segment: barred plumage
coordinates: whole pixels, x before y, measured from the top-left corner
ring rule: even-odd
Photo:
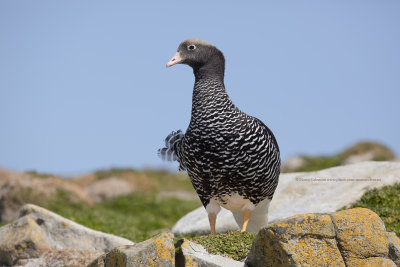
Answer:
[[[158,150],[158,155],[159,155],[161,159],[168,161],[178,161],[179,159],[177,153],[177,151],[181,145],[181,142],[184,136],[184,135],[181,130],[177,130],[179,131],[174,131],[172,132],[166,137],[165,142],[165,147]]]
[[[180,131],[171,133],[166,139],[166,147],[159,150],[161,157],[165,159],[179,161],[181,169],[186,169],[193,185],[209,215],[212,232],[215,225],[215,217],[221,206],[231,209],[239,224],[243,223],[236,213],[243,212],[244,222],[242,229],[245,230],[252,211],[249,227],[256,231],[267,224],[267,215],[269,202],[272,198],[277,185],[280,169],[280,158],[279,147],[273,134],[267,126],[258,119],[248,115],[241,111],[234,105],[226,92],[223,80],[224,76],[224,65],[225,61],[222,53],[213,46],[197,39],[190,39],[181,43],[176,54],[166,66],[180,63],[187,64],[193,68],[195,76],[195,84],[193,92],[191,121],[184,136]]]

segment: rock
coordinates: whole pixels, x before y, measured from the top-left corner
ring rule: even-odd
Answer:
[[[213,255],[208,253],[204,247],[198,244],[189,241],[185,239],[183,239],[177,242],[180,249],[176,256],[176,265],[174,265],[178,267],[193,266],[199,266],[222,267],[240,267],[244,266],[244,262],[240,262],[229,258],[218,255]]]
[[[121,179],[114,177],[109,178],[96,181],[90,185],[85,188],[85,191],[92,200],[97,203],[102,201],[122,195],[128,194],[134,191],[134,189],[131,184]]]
[[[14,267],[48,267],[71,266],[86,266],[95,259],[103,253],[99,252],[86,250],[68,249],[59,250],[55,249],[46,250],[39,258],[21,259]]]
[[[396,265],[400,267],[400,238],[396,236],[396,234],[392,232],[390,232],[388,233],[389,251],[389,257]]]
[[[285,172],[292,172],[301,168],[306,164],[305,160],[303,156],[295,156],[287,158],[281,165],[281,170]]]
[[[68,194],[72,200],[90,204],[92,202],[81,187],[72,183],[69,180],[54,176],[50,176],[46,178],[37,177],[32,174],[24,173],[16,173],[0,169],[0,222],[11,222],[18,218],[20,208],[26,203],[36,202],[40,205],[52,199],[61,190],[70,194]]]
[[[325,214],[306,214],[298,215],[272,223],[258,233],[253,243],[252,248],[246,260],[246,265],[250,266],[395,266],[393,261],[389,258],[389,248],[388,235],[380,218],[372,211],[362,208],[358,208]]]
[[[24,217],[16,221],[0,228],[0,263],[11,265],[13,265],[20,259],[37,258],[49,247],[49,242],[44,231],[35,221],[35,220],[29,217]]]
[[[399,182],[400,172],[400,162],[361,162],[355,164],[331,168],[315,172],[295,173],[286,173],[280,175],[279,183],[269,209],[269,220],[272,222],[280,218],[285,218],[296,214],[329,212],[333,212],[360,199],[365,192],[372,189],[381,187]],[[179,235],[186,234],[210,233],[208,218],[203,206],[187,214],[178,221],[173,228],[172,232]],[[238,229],[236,222],[230,212],[222,209],[217,218],[216,227],[219,232],[224,232]]]
[[[161,234],[143,242],[132,245],[119,247],[114,249],[108,253],[101,256],[88,265],[88,267],[109,267],[118,266],[125,267],[148,266],[175,266],[175,258],[174,235],[171,233],[161,233]]]
[[[356,209],[344,210],[332,214],[332,220],[337,230],[336,233],[336,237],[338,242],[338,246],[341,247],[341,253],[347,263],[353,258],[358,259],[362,259],[374,257],[384,257],[388,255],[388,239],[384,224],[376,213],[364,208],[358,208]]]
[[[38,206],[30,204],[27,204],[22,208],[19,219],[0,228],[0,263],[10,264],[8,265],[16,264],[19,259],[36,258],[43,254],[45,251],[49,251],[53,249],[61,250],[69,248],[79,250],[85,250],[101,252],[109,251],[115,247],[123,245],[130,245],[134,242],[123,238],[93,230],[76,223]]]
[[[347,266],[352,267],[377,267],[396,267],[396,266],[393,261],[390,260],[390,259],[379,257],[369,257],[371,258],[363,259],[351,259],[347,262]]]
[[[304,173],[290,173],[281,175],[278,186],[270,206],[270,210],[269,217],[270,221],[291,216],[295,214],[327,212],[334,212],[343,207],[348,206],[361,198],[364,193],[369,190],[382,187],[386,185],[392,185],[399,181],[400,173],[400,162],[361,162],[355,164],[325,169],[320,171]]]
[[[352,155],[345,159],[343,163],[345,164],[343,165],[353,164],[359,162],[366,161],[370,161],[374,159],[375,155],[372,151],[361,154],[353,155]]]

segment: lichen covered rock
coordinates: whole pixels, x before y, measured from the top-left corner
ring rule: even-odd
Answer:
[[[344,262],[339,252],[335,239],[335,231],[334,226],[329,215],[323,214],[306,214],[304,215],[296,215],[287,219],[278,221],[261,230],[256,237],[253,243],[252,249],[247,259],[246,263],[250,266],[308,266],[345,266]]]
[[[389,255],[389,246],[393,243],[392,255],[396,255],[396,241],[390,243],[383,223],[375,213],[367,209],[357,208],[326,214],[303,214],[276,221],[260,231],[255,239],[250,253],[246,261],[247,266],[368,266],[395,266],[395,256]]]
[[[332,220],[336,229],[336,235],[341,252],[346,262],[351,260],[353,258],[360,259],[364,259],[372,257],[386,257],[388,254],[388,239],[384,224],[383,223],[377,214],[368,209],[362,208],[355,209],[352,209],[340,211],[332,214]]]
[[[0,264],[14,265],[19,259],[37,258],[50,246],[45,233],[33,219],[29,217],[23,217],[21,219],[0,228]]]
[[[108,253],[101,256],[87,266],[89,267],[105,267],[118,266],[125,267],[148,266],[175,266],[175,256],[174,237],[172,233],[161,233],[161,234],[143,242],[134,245],[122,246],[114,249]]]

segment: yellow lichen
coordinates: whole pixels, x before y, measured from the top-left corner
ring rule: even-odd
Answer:
[[[198,264],[197,263],[192,260],[194,259],[188,256],[185,256],[185,267],[198,267]]]
[[[153,259],[152,258],[148,258],[147,260],[149,264],[148,266],[155,267],[156,265]]]
[[[357,208],[355,209],[345,210],[333,214],[332,218],[337,230],[337,238],[341,248],[341,251],[345,258],[364,258],[384,256],[388,254],[388,238],[383,224],[377,214],[368,209],[362,208]]]
[[[317,239],[310,237],[306,237],[296,241],[292,239],[289,243],[285,244],[286,249],[291,255],[292,260],[299,266],[345,266],[344,262],[342,258],[334,240],[326,239]]]
[[[174,250],[175,251],[173,243],[173,235],[170,233],[161,233],[159,237],[154,240],[155,246],[156,244],[156,249],[157,255],[160,260],[165,260],[170,261],[175,264]],[[171,250],[172,251],[174,252],[172,254]]]
[[[352,258],[347,261],[347,266],[352,267],[378,267],[376,266],[383,267],[396,267],[396,266],[393,261],[390,260],[390,259],[379,257],[372,257],[370,258],[364,259]]]
[[[319,214],[302,214],[300,215],[296,215],[270,225],[269,228],[273,230],[286,239],[287,239],[293,236],[312,235],[317,235],[325,237],[334,237],[335,233],[333,225],[331,219],[329,215]]]

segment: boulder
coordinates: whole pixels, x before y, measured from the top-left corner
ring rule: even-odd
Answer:
[[[125,267],[148,266],[160,266],[171,267],[175,266],[175,258],[174,235],[171,233],[162,233],[148,240],[134,245],[122,246],[114,249],[108,253],[101,256],[88,265],[88,267],[111,267],[116,266]]]
[[[19,259],[36,258],[40,256],[50,245],[45,233],[33,218],[25,216],[14,222],[0,228],[0,263],[11,265],[15,264]]]
[[[396,266],[400,267],[400,238],[396,236],[396,234],[392,232],[390,232],[388,233],[389,251],[389,258],[393,260],[396,265]]]
[[[68,248],[60,250],[56,249],[51,249],[47,250],[38,258],[20,259],[14,267],[49,267],[72,266],[87,266],[89,263],[102,254],[101,252],[92,251],[88,250],[81,250]]]
[[[351,204],[360,199],[365,192],[372,189],[381,187],[399,182],[400,172],[400,162],[361,162],[355,164],[336,167],[314,172],[294,173],[285,173],[280,175],[280,180],[269,209],[269,218],[270,222],[297,214],[310,213],[333,212],[343,207]],[[181,218],[173,227],[172,232],[177,235],[210,233],[207,213],[202,206]],[[229,211],[222,209],[218,215],[216,224],[217,232],[225,232],[229,230],[236,230],[238,227],[233,217]]]
[[[306,214],[296,215],[289,218],[277,221],[269,225],[258,233],[253,243],[252,248],[246,260],[246,266],[253,266],[395,266],[394,259],[389,253],[389,246],[388,235],[382,222],[378,215],[368,209],[357,208],[334,213],[318,214]]]
[[[132,241],[113,235],[104,233],[90,229],[60,216],[50,211],[35,205],[27,204],[22,209],[20,213],[20,218],[15,221],[0,228],[0,263],[11,265],[16,264],[19,259],[37,258],[45,252],[52,250],[61,250],[66,249],[85,250],[97,252],[105,252],[109,251],[115,247],[123,245],[132,245]]]
[[[336,229],[336,239],[341,250],[341,254],[346,262],[375,257],[388,257],[388,246],[389,246],[387,233],[384,224],[377,214],[365,208],[357,208],[355,209],[345,210],[334,213],[331,215],[333,223]]]
[[[181,239],[183,240],[178,241],[177,246],[180,248],[176,255],[176,265],[174,265],[178,267],[193,266],[199,266],[222,267],[243,267],[245,262],[240,262],[229,258],[218,255],[213,255],[208,253],[204,247],[198,244],[189,241],[185,239]]]
[[[102,179],[94,182],[85,188],[85,191],[90,198],[96,203],[101,202],[105,200],[119,196],[128,194],[134,191],[134,189],[130,183],[121,179],[114,177],[110,177],[112,178]]]

